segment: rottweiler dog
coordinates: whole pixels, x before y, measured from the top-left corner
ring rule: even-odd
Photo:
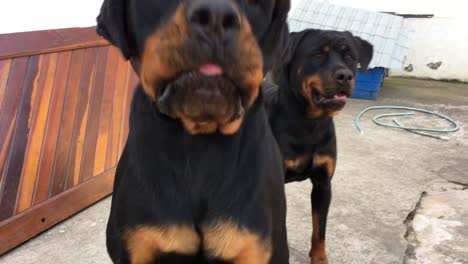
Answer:
[[[116,170],[113,197],[107,228],[107,250],[113,262],[138,264],[157,263],[185,263],[282,264],[289,263],[285,221],[284,175],[281,155],[269,125],[261,97],[260,88],[264,75],[275,63],[279,63],[289,40],[286,19],[290,6],[290,0],[104,0],[98,19],[97,33],[120,49],[125,58],[129,59],[141,80],[132,98],[128,139]]]
[[[336,137],[333,118],[346,104],[346,99],[351,96],[354,88],[355,78],[359,64],[365,72],[373,56],[373,46],[366,41],[347,32],[327,31],[309,29],[301,32],[290,34],[289,58],[286,63],[274,68],[269,78],[278,86],[270,85],[264,85],[265,100],[271,127],[280,147],[283,157],[286,174],[286,182],[301,181],[309,179],[313,182],[313,190],[311,195],[313,231],[312,237],[311,264],[324,264],[328,263],[325,247],[325,235],[328,211],[331,200],[331,180],[335,170],[337,153],[336,144]]]

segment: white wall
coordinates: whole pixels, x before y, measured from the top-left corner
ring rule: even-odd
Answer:
[[[413,28],[415,32],[413,39],[404,64],[401,69],[392,69],[391,75],[439,79],[454,79],[468,82],[468,17],[466,13],[468,9],[468,0],[388,0],[384,1],[368,0],[328,0],[329,3],[346,6],[371,10],[376,11],[386,11],[410,14],[433,14],[436,16],[431,19],[406,19],[404,24]],[[426,64],[440,62],[443,64],[436,70],[430,69]],[[403,69],[411,64],[412,68],[411,73]],[[292,0],[293,6],[303,0]]]
[[[329,0],[327,1],[333,4],[359,8],[375,11],[404,13],[419,14],[426,13],[441,16],[460,17],[465,14],[467,9],[463,7],[468,7],[468,1],[464,0],[391,0]],[[301,1],[299,0],[291,0],[294,2]]]
[[[468,18],[434,18],[432,19],[407,19],[404,23],[408,26],[412,26],[415,30],[415,34],[404,65],[401,69],[396,69],[392,70],[392,75],[399,76],[408,76],[424,78],[456,80],[464,81],[468,82]],[[436,70],[429,68],[426,64],[442,62],[441,66]],[[412,71],[408,71],[403,68],[410,69],[409,65],[411,65]]]

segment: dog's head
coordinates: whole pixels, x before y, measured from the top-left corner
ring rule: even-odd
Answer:
[[[373,55],[373,48],[370,43],[358,37],[354,36],[349,32],[328,31],[320,30],[307,30],[297,33],[291,33],[290,52],[290,61],[280,68],[275,70],[275,79],[281,79],[287,83],[288,89],[292,89],[293,94],[305,103],[306,112],[310,117],[314,118],[326,115],[332,116],[342,109],[346,103],[346,99],[352,95],[355,84],[355,79],[359,63],[362,70],[366,71]]]
[[[160,112],[173,118],[180,119],[190,134],[213,133],[218,130],[225,134],[233,134],[239,129],[245,112],[256,100],[264,74],[277,60],[288,41],[286,19],[291,0],[105,0],[98,18],[97,32],[119,48],[125,57],[130,60],[140,78],[144,91],[155,103]]]

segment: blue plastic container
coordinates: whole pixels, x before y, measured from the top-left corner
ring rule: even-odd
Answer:
[[[369,69],[365,75],[360,69],[357,75],[355,85],[355,90],[352,96],[354,98],[374,100],[377,98],[385,77],[385,68],[381,67],[376,67],[378,68]]]

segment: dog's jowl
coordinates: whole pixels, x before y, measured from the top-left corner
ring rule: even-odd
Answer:
[[[313,184],[313,190],[311,195],[312,205],[312,220],[313,224],[312,247],[310,254],[312,264],[328,264],[325,248],[325,235],[328,211],[331,200],[331,181],[336,165],[336,138],[333,117],[346,105],[346,100],[353,92],[358,63],[365,71],[372,58],[373,48],[369,43],[347,32],[312,30],[306,30],[298,33],[291,33],[289,50],[290,56],[286,63],[275,68],[272,76],[279,88],[271,85],[264,89],[269,116],[269,120],[283,156],[286,174],[286,182],[299,181],[310,179]]]
[[[141,81],[133,96],[129,124],[129,135],[117,168],[110,216],[107,228],[107,249],[113,262],[138,264],[155,263],[187,263],[288,264],[288,251],[286,235],[283,161],[268,122],[260,91],[263,76],[275,63],[281,63],[281,54],[289,41],[286,19],[290,4],[287,0],[105,0],[98,18],[97,32],[120,49],[123,55],[130,60]]]

